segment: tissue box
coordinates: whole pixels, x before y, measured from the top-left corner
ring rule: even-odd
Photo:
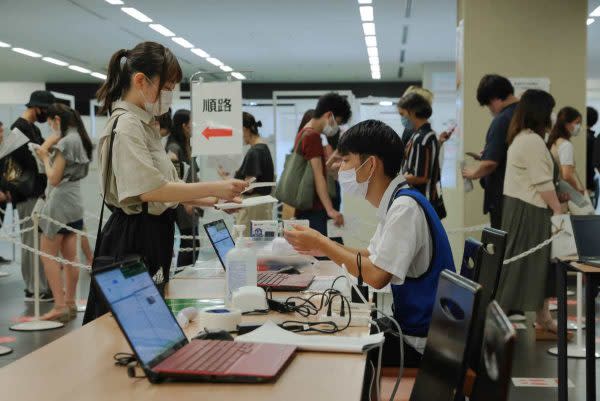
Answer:
[[[251,220],[251,226],[250,235],[254,238],[273,238],[277,237],[278,229],[280,224],[275,220]]]

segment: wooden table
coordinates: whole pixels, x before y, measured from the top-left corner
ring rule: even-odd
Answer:
[[[137,400],[144,401],[161,400],[191,401],[206,400],[288,400],[360,400],[366,356],[359,354],[349,354],[306,352],[299,352],[275,383],[263,384],[172,383],[152,385],[145,379],[132,379],[127,376],[125,368],[114,366],[113,355],[118,352],[130,352],[130,348],[112,316],[106,315],[93,322],[64,336],[0,370],[1,400],[36,401]],[[168,297],[214,298],[223,296],[224,285],[223,278],[193,279],[172,279],[167,290]],[[321,262],[312,270],[319,275],[336,275],[342,270],[330,262]],[[343,335],[363,335],[369,333],[366,328],[349,328]],[[200,331],[199,323],[194,322],[185,331],[189,338]],[[244,318],[248,321],[256,321],[256,316]],[[269,316],[277,319],[276,313]]]
[[[567,283],[567,272],[571,271],[584,274],[585,290],[584,302],[585,306],[586,336],[585,342],[586,354],[586,401],[596,401],[596,362],[595,353],[596,349],[595,338],[595,299],[598,292],[597,288],[600,282],[600,268],[591,266],[566,259],[558,262],[557,275],[558,292],[557,296],[558,310],[557,322],[558,326],[558,396],[559,401],[567,401],[568,397],[567,352],[567,301],[566,297]]]

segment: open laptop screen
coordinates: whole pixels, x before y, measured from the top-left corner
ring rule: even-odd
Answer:
[[[572,224],[579,258],[600,257],[600,248],[598,240],[600,233],[600,216],[571,216]]]
[[[143,263],[139,262],[130,265],[117,267],[96,273],[95,280],[108,302],[123,331],[141,362],[146,365],[182,341],[187,341],[185,336],[174,317],[163,300]]]
[[[225,258],[228,252],[236,246],[230,234],[224,221],[223,220],[219,220],[205,225],[205,229],[212,244],[224,269],[225,267]]]

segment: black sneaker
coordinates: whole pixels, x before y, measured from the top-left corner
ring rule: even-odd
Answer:
[[[54,301],[54,298],[51,292],[40,293],[40,302],[45,302],[45,303]]]
[[[33,302],[34,300],[34,294],[26,289],[24,290],[25,294],[25,301],[28,302]]]
[[[50,292],[40,293],[40,302],[46,302],[44,303],[52,302],[55,300]],[[33,293],[27,290],[25,290],[25,301],[28,302],[33,302],[35,301],[35,297]]]
[[[9,264],[13,261],[3,258],[5,257],[0,256],[0,264]]]

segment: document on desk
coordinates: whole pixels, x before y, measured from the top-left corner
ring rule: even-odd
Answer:
[[[250,343],[267,343],[283,345],[293,345],[297,346],[299,350],[308,351],[351,353],[362,353],[367,349],[371,347],[383,343],[384,337],[382,333],[375,334],[362,337],[351,337],[332,335],[303,335],[294,333],[286,330],[281,327],[269,320],[259,328],[247,334],[236,337],[235,341]]]
[[[216,204],[214,207],[221,210],[231,210],[245,208],[260,205],[274,203],[278,203],[277,199],[269,195],[261,196],[251,197],[243,199],[241,204],[230,202]]]

